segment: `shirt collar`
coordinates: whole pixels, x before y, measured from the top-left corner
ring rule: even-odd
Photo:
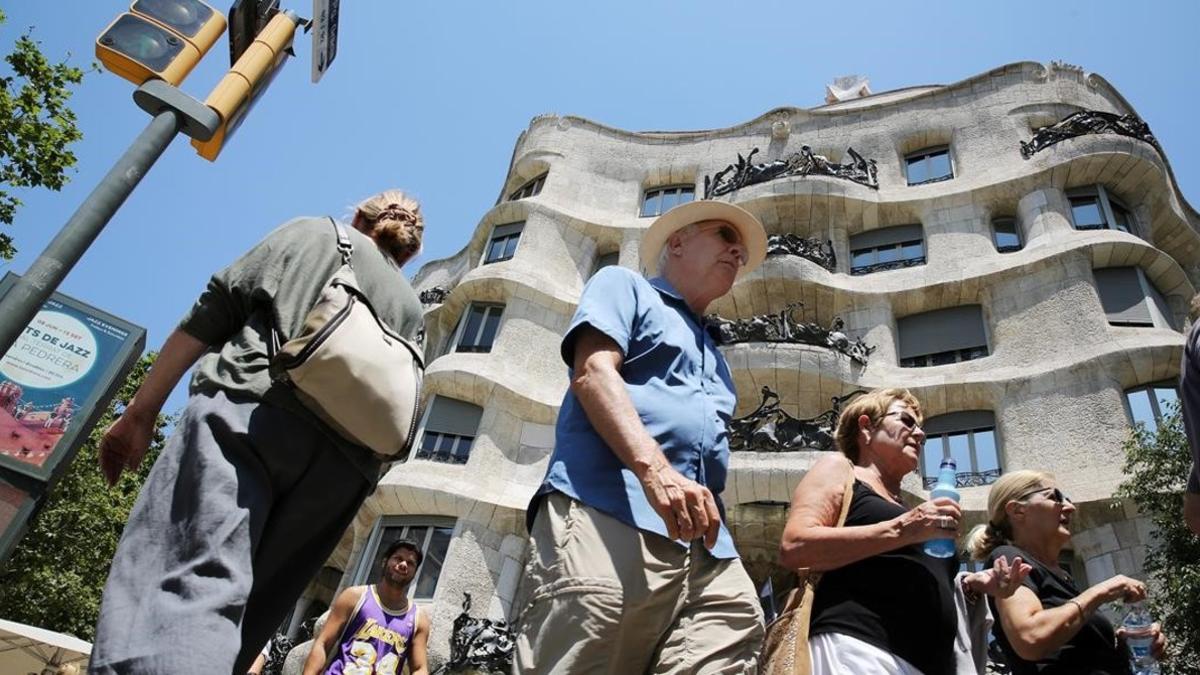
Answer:
[[[682,302],[685,302],[682,296],[671,284],[665,277],[657,276],[648,281],[661,294]]]
[[[689,316],[693,317],[696,322],[701,325],[705,324],[704,318],[693,311],[690,306],[682,296],[666,278],[661,276],[657,276],[649,280],[650,285],[663,296],[676,302]]]

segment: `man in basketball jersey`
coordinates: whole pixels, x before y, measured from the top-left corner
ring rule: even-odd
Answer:
[[[338,596],[320,633],[314,642],[302,672],[306,675],[427,675],[427,644],[430,627],[428,616],[408,598],[408,589],[415,576],[423,557],[419,547],[411,541],[401,539],[390,544],[384,552],[381,578],[379,584],[349,587]]]

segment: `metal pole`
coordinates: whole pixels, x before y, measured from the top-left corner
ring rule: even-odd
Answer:
[[[175,111],[164,109],[156,115],[30,267],[29,271],[20,278],[0,301],[0,356],[6,354],[46,301],[100,233],[104,227],[180,130],[181,122]]]

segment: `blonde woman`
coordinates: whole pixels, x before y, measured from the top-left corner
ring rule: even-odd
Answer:
[[[1058,566],[1059,554],[1071,538],[1070,524],[1076,509],[1047,472],[1015,471],[1003,476],[990,487],[988,503],[989,522],[972,530],[967,546],[975,559],[996,563],[1021,557],[1034,567],[1020,588],[1009,597],[989,599],[998,621],[994,633],[1015,674],[1052,674],[1126,675],[1130,672],[1129,657],[1110,621],[1097,611],[1105,603],[1116,601],[1135,602],[1147,597],[1144,583],[1120,574],[1079,592],[1069,573]],[[1155,623],[1154,655],[1161,659],[1166,641]]]
[[[958,563],[956,558],[934,558],[922,552],[923,541],[957,535],[961,514],[960,506],[948,498],[933,499],[909,510],[900,500],[901,478],[917,468],[925,438],[920,402],[905,389],[880,389],[861,396],[846,406],[839,419],[835,440],[841,455],[830,453],[818,459],[796,487],[781,544],[781,563],[790,568],[805,567],[824,574],[814,596],[810,633],[813,675],[946,675],[956,673],[955,638],[959,629],[954,586]],[[1017,561],[1012,565],[998,562],[994,569],[962,576],[961,584],[968,595],[983,593],[1008,594],[1017,588],[1028,567]],[[848,480],[853,473],[849,511],[843,528],[836,526]]]

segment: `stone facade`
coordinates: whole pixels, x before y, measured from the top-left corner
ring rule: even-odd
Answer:
[[[800,257],[773,256],[709,309],[730,320],[774,313],[799,300],[803,319],[825,326],[840,315],[848,335],[878,347],[864,367],[822,346],[746,342],[725,348],[740,393],[739,416],[755,408],[764,384],[777,392],[786,412],[805,419],[825,411],[832,397],[879,386],[907,386],[924,402],[927,418],[959,411],[992,411],[1000,467],[1051,470],[1080,507],[1073,544],[1076,568],[1090,584],[1114,573],[1139,573],[1150,532],[1129,504],[1113,509],[1111,496],[1121,480],[1121,445],[1130,428],[1125,390],[1177,377],[1188,302],[1200,281],[1200,218],[1181,196],[1163,152],[1152,142],[1108,133],[1067,139],[1024,159],[1018,147],[1040,128],[1082,109],[1133,115],[1133,107],[1104,79],[1069,66],[1017,62],[948,86],[911,88],[810,109],[780,108],[739,126],[712,131],[632,133],[571,116],[539,116],[519,138],[498,204],[484,215],[460,253],[426,265],[414,279],[418,291],[440,286],[450,293],[427,309],[425,401],[441,395],[483,408],[469,460],[459,465],[415,458],[391,468],[328,564],[344,573],[341,584],[361,583],[360,561],[382,517],[453,518],[453,532],[433,601],[432,655],[439,661],[447,656],[450,627],[466,591],[474,596],[474,615],[515,619],[515,598],[526,550],[525,506],[543,474],[553,443],[553,423],[568,381],[558,342],[599,255],[619,253],[619,264],[636,269],[640,236],[653,218],[638,216],[646,189],[689,184],[701,196],[706,178],[757,147],[756,163],[787,157],[806,145],[833,163],[848,161],[847,147],[877,163],[879,189],[827,175],[790,176],[747,186],[722,197],[758,214],[770,234],[790,233],[832,242],[838,263],[833,273]],[[770,573],[790,491],[813,460],[812,452],[734,454],[725,500],[733,533],[757,582]],[[987,357],[929,367],[901,367],[899,326],[903,318],[960,305],[980,305],[987,337]],[[1111,325],[1092,270],[1120,266],[1138,267],[1163,298],[1166,315],[1150,326]],[[918,223],[923,231],[925,264],[852,276],[850,238],[882,228]],[[1099,185],[1133,215],[1132,232],[1075,229],[1070,194]],[[500,326],[489,353],[460,353],[446,345],[472,302],[504,303]],[[910,187],[906,178],[906,154],[948,145],[953,178]],[[503,262],[481,264],[495,225],[525,222],[514,257]],[[991,221],[1016,218],[1021,249],[1000,254],[993,240]],[[964,487],[962,500],[972,522],[981,521],[988,489]],[[541,193],[510,202],[505,197],[545,173]],[[924,494],[918,475],[904,483],[914,499]]]

